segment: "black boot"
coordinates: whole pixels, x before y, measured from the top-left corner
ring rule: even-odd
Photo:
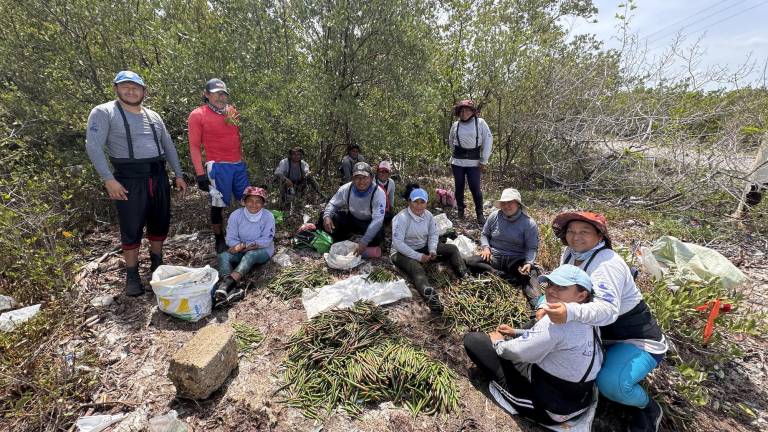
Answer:
[[[444,309],[442,304],[436,291],[431,287],[425,287],[423,295],[424,299],[432,313],[436,315],[442,315]]]
[[[483,227],[485,223],[485,218],[482,209],[476,211],[477,221],[479,226],[482,227]]]
[[[161,254],[157,254],[150,252],[150,257],[151,263],[150,270],[152,273],[161,265],[163,265],[163,259]]]
[[[237,281],[235,281],[230,275],[226,275],[218,284],[216,290],[214,294],[214,300],[217,305],[226,301],[230,290],[237,285]]]
[[[458,208],[457,211],[457,217],[460,219],[464,219],[465,215],[465,209],[463,208]]]
[[[227,247],[224,234],[215,234],[215,243],[216,253],[219,254],[227,250]]]
[[[663,415],[663,411],[659,404],[651,398],[646,408],[637,409],[632,418],[628,430],[631,432],[654,432],[658,431]]]
[[[138,266],[132,267],[126,267],[126,276],[125,295],[134,297],[144,295],[144,291],[141,280],[139,275]]]

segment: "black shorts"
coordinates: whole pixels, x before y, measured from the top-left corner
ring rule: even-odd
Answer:
[[[120,228],[122,249],[127,250],[135,249],[140,246],[145,224],[147,228],[147,238],[151,241],[162,241],[166,239],[170,223],[170,186],[164,163],[154,163],[151,172],[148,176],[135,175],[135,171],[124,167],[116,167],[115,178],[127,191],[128,200],[115,200]]]
[[[333,239],[334,243],[350,239],[354,235],[364,235],[372,221],[370,220],[365,221],[356,218],[347,211],[338,211],[332,218],[335,228],[333,233],[330,233]],[[383,224],[368,245],[369,247],[381,246],[384,239],[384,228]],[[317,227],[323,227],[323,215],[321,213]]]

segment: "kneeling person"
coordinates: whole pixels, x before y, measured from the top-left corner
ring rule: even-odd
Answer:
[[[362,235],[356,252],[359,256],[369,247],[379,248],[383,241],[384,236],[383,225],[386,202],[385,194],[379,187],[374,184],[370,166],[364,162],[358,162],[354,167],[352,181],[341,186],[328,203],[324,211],[322,223],[323,229],[332,236],[334,242],[347,240],[354,234]]]
[[[450,245],[438,242],[438,234],[437,227],[432,214],[427,209],[428,193],[421,188],[412,190],[409,197],[409,206],[394,217],[392,228],[392,241],[393,253],[390,258],[396,266],[408,275],[433,312],[438,314],[442,313],[443,308],[438,295],[434,288],[430,286],[423,265],[435,260],[449,261],[454,270],[461,279],[466,273],[466,267],[459,251],[455,245]]]
[[[226,241],[228,249],[218,255],[219,265],[220,281],[215,292],[216,303],[239,300],[244,296],[244,291],[237,285],[243,276],[256,264],[265,264],[274,254],[275,218],[269,210],[264,209],[267,197],[265,189],[249,186],[243,193],[243,207],[233,212],[228,219]],[[236,265],[233,272],[232,265]]]
[[[603,358],[597,328],[574,320],[562,325],[554,325],[545,315],[533,328],[524,331],[519,338],[506,339],[518,333],[510,325],[502,325],[489,334],[475,332],[467,334],[464,339],[465,350],[470,358],[491,380],[489,391],[502,408],[513,414],[517,413],[540,424],[552,425],[564,422],[585,412],[592,403],[596,377],[601,368]],[[593,291],[592,282],[588,274],[574,265],[561,265],[550,274],[539,278],[541,282],[547,282],[546,300],[553,303],[586,303],[591,301]]]

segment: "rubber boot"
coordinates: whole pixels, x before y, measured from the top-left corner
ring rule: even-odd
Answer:
[[[150,258],[151,262],[150,271],[152,273],[161,265],[163,264],[163,259],[161,254],[157,254],[150,252]]]
[[[480,227],[483,227],[485,223],[485,218],[482,209],[478,209],[480,210],[476,210],[477,222]]]
[[[144,295],[144,291],[139,274],[138,265],[133,267],[126,267],[126,276],[125,295],[134,297]]]
[[[437,315],[442,315],[444,309],[442,304],[437,293],[434,288],[427,286],[424,290],[423,296],[431,312]]]
[[[457,211],[457,217],[460,219],[464,219],[465,215],[465,209],[463,208],[458,208]]]
[[[219,254],[227,250],[227,247],[224,234],[215,234],[215,243],[216,253]]]
[[[216,290],[214,294],[214,300],[217,305],[226,301],[230,290],[237,285],[237,281],[235,281],[230,275],[226,275],[218,284]]]

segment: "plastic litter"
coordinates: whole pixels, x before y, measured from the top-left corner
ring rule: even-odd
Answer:
[[[114,296],[110,295],[101,295],[103,296],[98,296],[92,299],[90,303],[95,307],[106,307],[112,305],[114,302]]]
[[[184,422],[178,419],[177,412],[174,410],[170,410],[167,414],[160,416],[156,416],[149,420],[149,425],[148,432],[188,432],[188,427]]]
[[[333,309],[343,309],[351,307],[357,300],[368,300],[378,305],[389,304],[404,298],[409,298],[413,296],[402,278],[392,282],[384,282],[372,283],[365,280],[369,273],[365,273],[347,278],[333,284],[324,286],[316,290],[304,289],[302,295],[302,301],[308,317],[312,318],[319,313]]]
[[[32,318],[40,312],[41,303],[36,305],[30,306],[23,308],[3,313],[0,316],[0,331],[9,332],[15,329],[20,324]]]
[[[3,295],[0,295],[0,312],[4,312],[10,310],[11,310],[17,306],[17,302],[11,297]]]
[[[273,257],[273,261],[279,265],[281,267],[287,267],[292,265],[292,262],[290,256],[284,252],[282,252],[277,254]]]
[[[448,244],[452,244],[456,246],[464,259],[474,256],[477,248],[477,244],[471,239],[463,235],[459,235],[455,240],[449,239],[445,242]]]
[[[192,268],[180,266],[161,265],[153,273],[151,283],[152,289],[156,296],[159,309],[168,314],[183,320],[195,322],[210,314],[212,309],[212,291],[219,278],[218,271],[207,265],[203,268]]]
[[[453,229],[453,223],[448,219],[447,215],[443,213],[438,215],[433,218],[437,226],[438,235],[443,235],[447,233],[449,229]]]
[[[75,425],[77,428],[78,432],[101,432],[115,423],[122,420],[125,416],[124,412],[119,414],[111,415],[102,415],[84,416],[77,419]]]
[[[653,263],[649,256],[643,253],[641,261],[651,274],[660,274],[668,275],[670,280],[682,286],[687,281],[710,283],[718,283],[724,288],[729,289],[737,287],[746,281],[745,275],[725,257],[713,249],[690,243],[683,242],[673,236],[661,236],[650,248],[652,255],[658,266]]]
[[[324,257],[328,266],[334,269],[343,270],[351,269],[357,266],[363,262],[362,257],[354,253],[357,247],[357,243],[348,240],[336,243],[330,246],[330,251],[324,254]]]

